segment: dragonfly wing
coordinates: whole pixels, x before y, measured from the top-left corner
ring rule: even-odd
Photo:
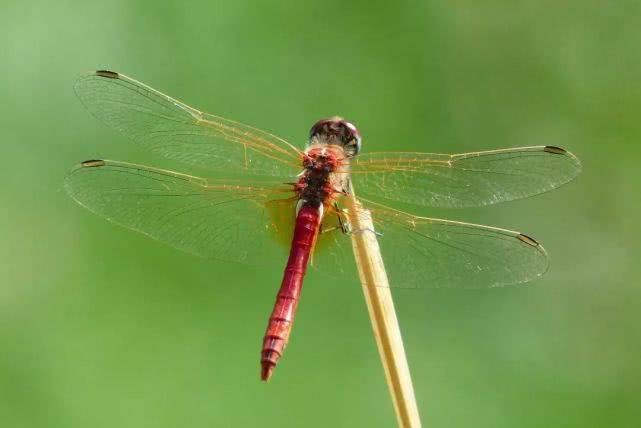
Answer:
[[[340,217],[334,206],[325,206],[324,215],[319,234],[315,246],[310,264],[313,271],[317,272],[334,281],[338,277],[346,278],[351,274],[356,274],[354,256],[352,248],[351,236],[343,231],[341,221],[346,222],[347,220]]]
[[[571,153],[561,148],[550,146],[527,147],[459,154],[397,153],[373,153],[359,155],[352,163],[352,178],[357,193],[370,199],[395,201],[425,206],[452,208],[482,206],[526,197],[549,191],[575,178],[581,171],[580,161]]]
[[[264,260],[266,255],[286,253],[288,242],[281,242],[278,237],[282,228],[288,229],[289,225],[282,226],[273,213],[287,211],[294,217],[294,203],[290,198],[282,199],[286,192],[285,186],[261,187],[240,182],[220,184],[215,181],[146,166],[108,160],[84,161],[65,178],[65,189],[73,199],[95,213],[113,222],[171,245],[181,250],[205,257],[256,264]]]
[[[244,175],[250,174],[283,177],[289,177],[296,174],[300,168],[301,152],[284,140],[271,134],[237,122],[202,112],[168,96],[122,74],[109,71],[96,71],[83,76],[76,82],[75,91],[82,102],[95,116],[162,156],[206,169],[236,173]]]
[[[455,287],[470,288],[492,287],[523,283],[534,279],[542,275],[548,270],[549,260],[544,248],[532,238],[518,232],[497,228],[461,222],[419,217],[382,207],[377,204],[369,203],[376,231],[382,234],[378,238],[391,286],[405,288]]]

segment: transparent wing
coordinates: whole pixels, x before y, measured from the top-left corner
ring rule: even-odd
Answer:
[[[162,156],[212,170],[248,174],[288,177],[296,174],[300,168],[301,152],[284,140],[271,134],[237,122],[202,112],[157,91],[127,76],[109,71],[96,71],[82,77],[76,83],[75,90],[82,103],[97,117]]]
[[[324,212],[324,216],[311,260],[310,267],[312,272],[322,274],[328,279],[334,281],[338,278],[345,280],[350,280],[349,275],[352,275],[352,280],[357,281],[357,274],[350,234],[343,231],[341,221],[345,222],[346,220],[340,217],[334,206],[326,206]]]
[[[65,179],[65,189],[73,199],[95,213],[113,222],[171,245],[184,251],[206,257],[255,264],[261,264],[268,256],[276,254],[283,258],[287,251],[287,237],[291,235],[289,223],[282,225],[280,216],[286,211],[293,220],[295,202],[288,196],[286,187],[275,182],[273,186],[257,187],[240,182],[220,184],[202,178],[156,168],[116,161],[98,160],[84,162],[75,168]],[[280,237],[284,232],[285,238]]]
[[[397,152],[361,154],[352,163],[352,179],[358,194],[377,201],[388,200],[427,206],[452,208],[490,205],[500,202],[527,197],[551,190],[574,179],[581,171],[580,161],[571,153],[561,148],[550,146],[527,147],[459,154],[401,153]]]
[[[459,287],[466,288],[492,287],[523,283],[534,279],[542,275],[548,270],[549,262],[547,254],[542,246],[533,239],[521,233],[504,229],[467,223],[415,216],[387,208],[371,202],[366,202],[371,211],[376,231],[381,234],[378,238],[391,286],[405,288]]]

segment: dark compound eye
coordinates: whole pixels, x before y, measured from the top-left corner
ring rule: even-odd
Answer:
[[[354,156],[359,153],[361,145],[361,137],[357,128],[351,123],[339,117],[330,117],[332,118],[323,119],[314,124],[310,130],[309,143],[315,140],[319,143],[324,144],[330,144],[341,145],[348,156]]]
[[[361,137],[360,133],[356,127],[353,123],[347,121],[343,121],[344,126],[347,130],[345,139],[344,146],[351,156],[355,156],[360,152],[361,146]]]

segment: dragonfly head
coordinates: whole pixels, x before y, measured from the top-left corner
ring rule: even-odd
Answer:
[[[359,153],[361,146],[361,136],[359,131],[353,124],[338,116],[332,117],[320,120],[313,125],[310,131],[308,146],[314,144],[338,145],[342,147],[347,157],[351,157],[355,156]]]

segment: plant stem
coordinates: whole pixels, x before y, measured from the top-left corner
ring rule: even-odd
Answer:
[[[399,426],[405,428],[419,428],[421,424],[408,365],[405,353],[401,334],[388,281],[372,221],[371,214],[368,210],[364,210],[355,197],[346,197],[346,202],[352,228],[352,243],[361,282],[379,352],[381,358]]]

